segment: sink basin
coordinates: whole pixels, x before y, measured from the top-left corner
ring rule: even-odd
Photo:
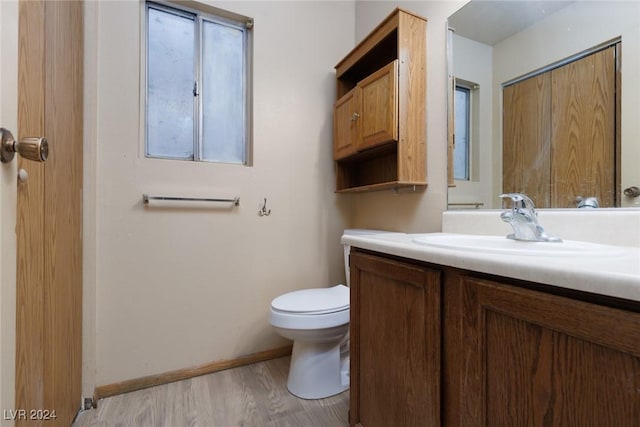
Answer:
[[[422,245],[446,249],[498,254],[529,256],[595,256],[599,257],[606,256],[616,256],[621,254],[622,250],[617,247],[586,242],[576,241],[550,242],[537,242],[517,241],[500,236],[473,235],[445,233],[420,234],[412,239],[414,243]]]

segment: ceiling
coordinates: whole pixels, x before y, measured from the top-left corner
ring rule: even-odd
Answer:
[[[449,27],[454,29],[456,34],[492,46],[543,19],[574,2],[572,1],[529,1],[523,0],[493,1],[475,0],[468,3],[448,19]]]

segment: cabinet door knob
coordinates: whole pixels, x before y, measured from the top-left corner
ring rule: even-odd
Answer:
[[[354,112],[351,118],[351,121],[356,121],[360,116],[359,114]]]

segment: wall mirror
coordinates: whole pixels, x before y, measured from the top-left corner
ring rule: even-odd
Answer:
[[[530,195],[538,208],[574,208],[591,204],[591,198],[596,197],[600,207],[640,207],[640,198],[635,193],[640,184],[640,12],[640,2],[589,1],[497,1],[472,0],[448,18],[449,130],[449,209],[472,208],[502,208],[498,195],[504,192],[524,192]]]

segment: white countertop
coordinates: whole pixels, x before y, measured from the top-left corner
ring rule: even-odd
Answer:
[[[395,234],[355,235],[342,236],[341,242],[355,247],[392,255],[447,266],[577,290],[626,299],[640,302],[640,248],[624,246],[609,246],[616,256],[533,256],[511,255],[472,251],[447,249],[416,244],[411,240],[419,234],[393,233]]]

